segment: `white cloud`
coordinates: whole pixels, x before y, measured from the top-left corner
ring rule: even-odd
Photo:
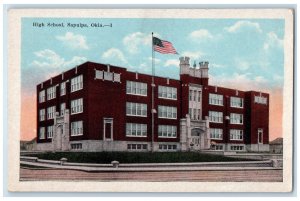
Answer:
[[[254,79],[255,82],[262,83],[267,83],[267,79],[266,79],[262,76],[256,76]]]
[[[66,60],[59,55],[55,52],[49,49],[45,49],[34,53],[39,59],[40,60],[35,60],[30,64],[37,67],[46,68],[60,68],[71,67],[82,63],[88,60],[84,57],[75,56],[69,60]]]
[[[140,32],[134,32],[136,33],[132,33],[124,37],[123,42],[123,43],[126,47],[129,52],[129,53],[134,54],[138,53],[139,47],[142,45],[151,45],[152,38],[151,34],[147,34]]]
[[[243,71],[248,69],[250,67],[250,63],[247,61],[237,58],[233,61],[235,61],[234,64],[235,62],[235,67],[238,69]]]
[[[162,61],[160,59],[154,58],[155,65],[156,64],[158,64]],[[150,61],[152,65],[152,58],[153,57],[148,57],[148,61]]]
[[[230,76],[223,74],[216,76],[211,76],[210,74],[210,81],[211,85],[226,87],[234,89],[245,90],[245,91],[250,90],[255,90],[260,91],[269,92],[269,84],[267,79],[262,76],[257,76],[253,78],[249,78],[252,76],[251,75],[250,73],[241,74],[237,73],[234,73],[234,74]]]
[[[193,51],[195,52],[190,51],[186,51],[182,53],[182,56],[185,56],[190,57],[191,60],[199,60],[202,56],[206,55],[202,52],[200,51]]]
[[[190,33],[189,36],[191,38],[198,41],[199,42],[206,40],[210,40],[214,38],[213,36],[208,30],[204,29],[199,29],[201,30],[197,30]]]
[[[277,34],[273,32],[269,32],[267,35],[266,41],[265,42],[263,46],[263,49],[267,51],[268,50],[273,47],[282,48],[283,46],[283,39],[281,39],[276,35]]]
[[[212,68],[222,68],[226,67],[226,65],[214,63],[211,63],[210,66]]]
[[[164,65],[166,67],[170,66],[174,66],[179,67],[179,60],[175,59],[169,59],[171,60],[167,60]]]
[[[57,39],[61,41],[67,46],[72,48],[73,49],[89,49],[89,48],[86,42],[86,37],[82,35],[78,34],[75,34],[71,32],[66,32],[66,34],[62,36],[56,36],[56,40]]]
[[[284,79],[282,75],[278,75],[277,74],[273,75],[273,80],[277,83],[283,83]]]
[[[258,32],[261,33],[262,31],[260,26],[259,23],[249,21],[245,20],[242,20],[235,23],[235,24],[229,27],[225,27],[225,30],[231,33],[235,33],[243,29],[244,28],[249,28],[253,29]]]
[[[111,48],[109,49],[105,52],[102,54],[102,58],[110,61],[114,60],[113,61],[117,60],[124,64],[128,64],[128,62],[125,57],[122,51],[116,48]]]

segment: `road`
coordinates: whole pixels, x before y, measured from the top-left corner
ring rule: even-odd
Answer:
[[[282,170],[246,170],[214,171],[209,171],[205,170],[197,171],[180,171],[158,172],[89,172],[73,170],[45,169],[28,169],[20,168],[20,180],[24,181],[43,180],[82,180],[105,181],[160,181],[164,182],[173,181],[198,181],[221,182],[282,182],[283,178],[283,174]]]

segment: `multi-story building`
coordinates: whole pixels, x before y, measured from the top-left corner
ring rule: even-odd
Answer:
[[[68,150],[81,151],[180,151],[203,150],[238,151],[269,151],[269,94],[255,91],[244,91],[209,85],[208,68],[208,62],[200,62],[198,67],[189,65],[189,57],[180,57],[180,80],[148,75],[127,71],[125,68],[89,62],[84,63],[76,67],[37,85],[37,150],[45,150],[64,151]],[[152,109],[152,101],[154,101],[154,109]],[[154,84],[151,83],[154,77]],[[152,97],[152,87],[154,91]]]

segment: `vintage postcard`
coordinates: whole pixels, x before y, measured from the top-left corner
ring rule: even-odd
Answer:
[[[11,9],[9,13],[9,58],[8,62],[9,134],[9,191],[51,192],[56,191],[67,192],[292,192],[293,170],[293,124],[293,10],[284,9],[106,9]]]

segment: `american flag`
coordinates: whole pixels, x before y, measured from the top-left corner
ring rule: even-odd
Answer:
[[[153,36],[153,41],[154,51],[156,51],[163,54],[178,54],[176,50],[173,46],[171,42],[159,39],[160,38],[154,37]]]

